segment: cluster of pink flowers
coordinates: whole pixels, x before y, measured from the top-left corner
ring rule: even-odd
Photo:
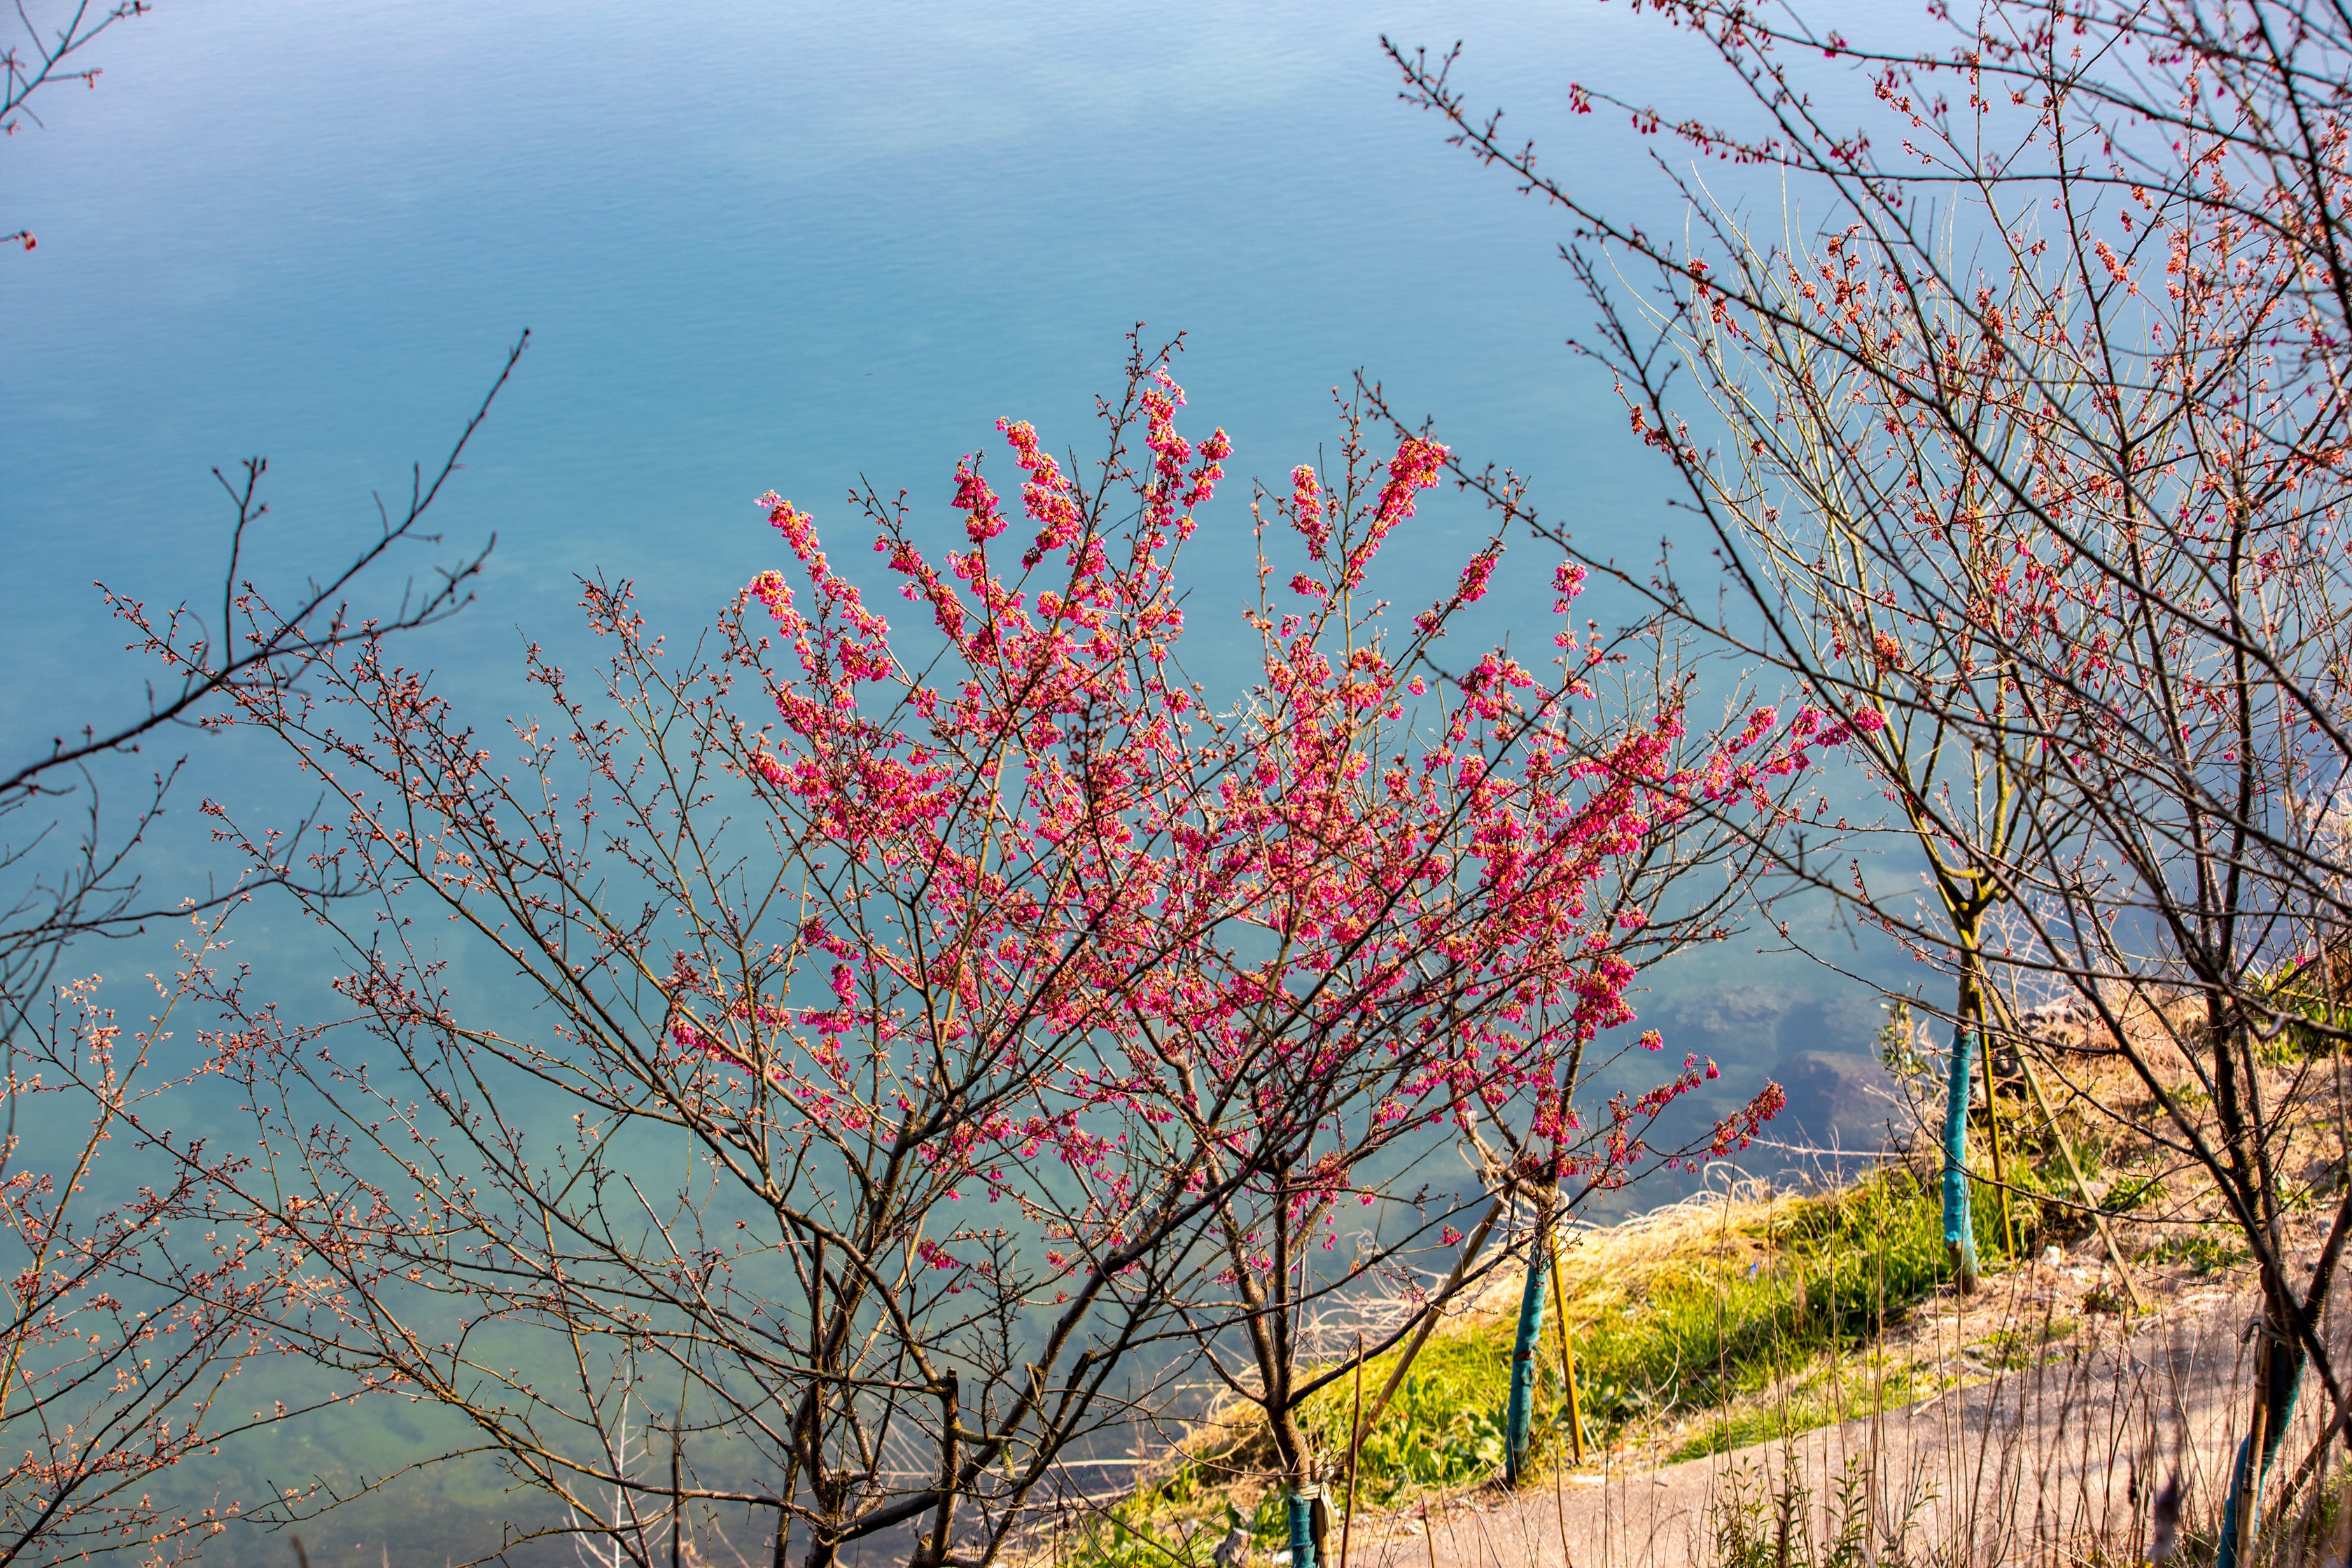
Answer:
[[[819,626],[816,629],[791,608],[789,591],[774,597],[782,582],[772,574],[762,574],[752,589],[771,609],[781,629],[793,640],[805,671],[815,680],[853,682],[884,680],[891,675],[887,622],[865,607],[858,588],[834,572],[819,545],[812,518],[770,490],[757,501],[803,563],[815,590]]]
[[[951,505],[968,514],[967,531],[971,543],[981,546],[1002,532],[1005,525],[998,498],[972,465],[972,458],[969,456],[959,462],[956,473],[956,490]],[[1025,433],[1029,428],[1025,424],[1021,427]]]
[[[1403,644],[1382,640],[1380,605],[1332,598],[1318,576],[1293,580],[1316,613],[1260,621],[1265,672],[1253,708],[1215,726],[1171,662],[1184,624],[1167,556],[1213,494],[1231,449],[1222,431],[1195,447],[1176,428],[1182,390],[1160,368],[1139,377],[1138,505],[1120,532],[1089,534],[1079,499],[1027,422],[1002,421],[1039,532],[1011,581],[985,558],[1003,512],[972,458],[958,465],[953,500],[974,550],[934,568],[897,512],[874,514],[881,550],[910,600],[930,603],[946,650],[918,677],[892,655],[886,626],[828,567],[805,513],[761,498],[809,575],[821,611],[812,624],[774,573],[747,588],[799,652],[799,672],[769,671],[776,738],[745,746],[743,764],[846,857],[857,901],[833,907],[835,996],[820,1007],[735,998],[675,1027],[677,1047],[732,1065],[793,1100],[814,1127],[910,1128],[937,1112],[919,1059],[945,1049],[985,1058],[1001,1099],[924,1136],[922,1158],[943,1184],[972,1178],[1094,1247],[1128,1232],[1150,1161],[1198,1138],[1187,1189],[1295,1143],[1282,1201],[1306,1214],[1354,1196],[1365,1156],[1390,1140],[1526,1101],[1557,1168],[1623,1180],[1644,1152],[1642,1128],[1716,1073],[1696,1062],[1588,1135],[1556,1079],[1566,1053],[1635,1021],[1625,944],[1647,920],[1614,881],[1660,824],[1831,742],[1816,714],[1786,731],[1768,708],[1699,767],[1675,765],[1685,730],[1672,710],[1627,725],[1598,752],[1580,739],[1589,658],[1570,632],[1550,680],[1491,647],[1448,682],[1435,735],[1408,721],[1408,705],[1430,700],[1421,650],[1488,589],[1502,547],[1482,549]],[[1340,518],[1311,467],[1294,469],[1288,517],[1310,564],[1349,540],[1337,584],[1351,588],[1444,468],[1445,447],[1411,436],[1399,442],[1370,507]],[[1018,1174],[1044,1159],[1086,1172],[1087,1198],[1073,1214]],[[1253,926],[1268,934],[1270,959],[1234,949],[1226,933]],[[1564,616],[1583,578],[1564,566],[1554,580]]]
[[[1310,560],[1320,561],[1324,559],[1329,538],[1329,529],[1319,479],[1312,466],[1301,464],[1293,470],[1293,489],[1291,500],[1291,520],[1294,527],[1305,542]]]
[[[1709,1146],[1711,1154],[1720,1156],[1748,1148],[1761,1131],[1762,1125],[1786,1107],[1786,1092],[1776,1084],[1768,1083],[1740,1111],[1716,1123]]]
[[[1400,441],[1367,529],[1349,552],[1345,565],[1344,580],[1351,587],[1360,583],[1369,565],[1391,532],[1415,515],[1415,492],[1438,485],[1448,449],[1435,443],[1407,436]]]
[[[1039,531],[1023,559],[1024,569],[1035,566],[1048,552],[1066,547],[1080,536],[1082,517],[1077,496],[1053,457],[1042,449],[1031,423],[1000,418],[998,427],[1014,450],[1016,465],[1029,476],[1023,489],[1024,509]]]

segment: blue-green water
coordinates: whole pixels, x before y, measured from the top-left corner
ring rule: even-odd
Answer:
[[[311,5],[169,4],[101,43],[102,85],[38,100],[48,124],[5,145],[5,219],[42,242],[6,262],[5,529],[17,610],[4,631],[9,731],[104,702],[120,670],[88,655],[111,639],[86,584],[99,576],[166,594],[211,563],[223,516],[209,467],[267,451],[278,519],[295,536],[365,522],[369,496],[441,448],[520,328],[536,343],[443,519],[456,538],[499,531],[488,606],[467,632],[490,640],[568,605],[570,574],[593,565],[642,579],[658,605],[697,614],[772,553],[749,500],[771,485],[823,513],[862,472],[936,505],[954,460],[1008,411],[1066,432],[1115,373],[1128,326],[1190,333],[1182,373],[1197,417],[1233,431],[1238,472],[1282,473],[1329,434],[1328,388],[1364,365],[1460,444],[1516,464],[1565,499],[1589,531],[1654,537],[1664,477],[1641,464],[1607,389],[1559,346],[1589,314],[1553,253],[1559,225],[1441,144],[1435,122],[1400,105],[1376,37],[1469,42],[1480,85],[1538,131],[1564,124],[1566,73],[1596,58],[1639,75],[1665,36],[1607,6],[696,6],[688,20],[601,5]]]
[[[1090,399],[1117,375],[1129,327],[1184,332],[1192,424],[1232,433],[1234,476],[1284,474],[1333,436],[1329,389],[1361,366],[1462,450],[1517,467],[1583,540],[1642,557],[1668,527],[1668,478],[1630,438],[1607,380],[1560,345],[1592,315],[1556,254],[1561,224],[1444,144],[1436,122],[1401,105],[1377,37],[1465,48],[1464,79],[1552,146],[1573,182],[1642,207],[1647,142],[1567,109],[1571,77],[1652,83],[1678,69],[1677,37],[1619,5],[702,5],[165,3],[96,46],[101,86],[53,91],[0,153],[0,229],[32,228],[39,248],[0,256],[7,360],[0,388],[0,526],[9,614],[0,619],[0,731],[10,756],[135,705],[143,677],[90,582],[167,603],[214,579],[227,514],[208,468],[267,452],[274,523],[262,560],[279,580],[330,561],[374,525],[371,490],[404,491],[411,461],[436,462],[523,327],[534,343],[437,516],[452,552],[497,534],[479,603],[410,654],[487,716],[520,702],[520,642],[574,638],[572,576],[599,569],[637,581],[649,616],[686,629],[778,553],[750,499],[772,486],[848,532],[841,495],[863,475],[941,515],[956,454],[987,444],[999,414],[1034,419],[1052,444],[1085,443]],[[1797,963],[1727,955],[1704,984],[1658,996],[1651,1016],[1742,1079],[1801,1048],[1862,1049],[1874,1008]],[[509,1506],[492,1486],[446,1478],[311,1532],[314,1562],[465,1556]],[[281,1436],[237,1459],[237,1485],[387,1463],[431,1443],[430,1422],[386,1405]],[[1193,551],[1195,645],[1231,626],[1251,570],[1238,485]],[[194,770],[184,790],[281,809],[299,793],[257,742],[186,735]],[[241,955],[296,999],[316,985],[316,951],[300,923],[266,908],[243,923]],[[1467,502],[1433,497],[1405,548],[1449,573],[1484,525]],[[183,810],[157,844],[154,886],[223,869]],[[279,1546],[244,1541],[215,1554],[276,1562]],[[110,949],[102,966],[137,973],[152,955]]]

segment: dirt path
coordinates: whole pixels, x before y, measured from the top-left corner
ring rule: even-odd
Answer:
[[[1559,1486],[1540,1482],[1511,1497],[1491,1488],[1423,1521],[1406,1514],[1381,1521],[1353,1542],[1351,1568],[1491,1568],[1563,1564],[1578,1568],[1684,1568],[1718,1561],[1717,1504],[1746,1490],[1755,1530],[1770,1536],[1774,1489],[1792,1472],[1811,1494],[1810,1527],[1817,1542],[1832,1531],[1842,1484],[1853,1500],[1845,1516],[1868,1520],[1882,1560],[1902,1534],[1905,1556],[1984,1564],[2047,1554],[2037,1547],[2104,1539],[2126,1563],[2140,1557],[2153,1495],[2177,1463],[2189,1520],[2211,1517],[2226,1489],[2228,1460],[2246,1420],[2247,1331],[2259,1304],[2244,1287],[2186,1291],[2127,1330],[2117,1318],[2095,1319],[2049,1358],[1877,1416],[1689,1463],[1571,1475]],[[1967,1314],[1921,1315],[1955,1367],[1970,1365],[1970,1341],[2004,1312],[2009,1321],[2047,1321],[2061,1302],[2081,1298],[2083,1271],[2034,1268],[1991,1285]],[[2316,1384],[2307,1389],[2280,1462],[2282,1477],[2302,1460],[2318,1433]],[[1791,1564],[1822,1561],[1819,1552],[1792,1553]]]

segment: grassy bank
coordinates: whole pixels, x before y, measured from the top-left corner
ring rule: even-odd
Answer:
[[[1879,1351],[1885,1331],[1949,1282],[1935,1186],[1910,1169],[1892,1163],[1834,1193],[1719,1197],[1683,1204],[1618,1226],[1580,1233],[1561,1252],[1561,1275],[1589,1458],[1634,1446],[1657,1458],[1688,1458],[1906,1403],[1935,1391],[1938,1373]],[[1360,1506],[1383,1510],[1486,1482],[1504,1463],[1503,1415],[1522,1274],[1505,1271],[1421,1351],[1391,1405],[1364,1435],[1358,1477]],[[1234,1521],[1251,1522],[1263,1545],[1279,1538],[1278,1507],[1263,1481],[1274,1456],[1262,1425],[1231,1415],[1202,1424],[1164,1476],[1096,1520],[1064,1547],[1064,1562],[1114,1565],[1200,1562]],[[1572,1462],[1558,1332],[1546,1323],[1533,1464],[1538,1470]],[[1343,1453],[1349,1441],[1353,1390],[1341,1379],[1308,1403],[1301,1422],[1320,1452]],[[1979,1192],[1979,1251],[1989,1266],[2011,1253],[1992,1194]],[[1362,1380],[1368,1392],[1385,1385],[1397,1356],[1370,1361]],[[2032,1223],[2019,1226],[2018,1251],[2039,1239]]]
[[[1582,1233],[1559,1258],[1587,1445],[1604,1447],[1673,1433],[1672,1457],[1682,1458],[1855,1415],[1883,1400],[1917,1397],[1910,1389],[1853,1375],[1852,1355],[1948,1281],[1936,1194],[1908,1171],[1893,1166],[1833,1194],[1687,1204],[1614,1228]],[[1520,1278],[1515,1270],[1416,1360],[1395,1403],[1364,1437],[1359,1489],[1375,1505],[1473,1483],[1493,1474],[1503,1459],[1502,1407],[1507,1397]],[[1557,1329],[1546,1325],[1535,1458],[1538,1468],[1567,1458],[1570,1447]],[[1310,1403],[1304,1425],[1325,1451],[1344,1451],[1351,1412],[1348,1389],[1335,1385]],[[1824,1374],[1822,1388],[1749,1410],[1767,1390],[1786,1393],[1811,1370]],[[1979,1209],[1979,1246],[1990,1258],[2003,1252],[1996,1218],[1988,1225]],[[1394,1358],[1370,1363],[1365,1382],[1381,1387]]]

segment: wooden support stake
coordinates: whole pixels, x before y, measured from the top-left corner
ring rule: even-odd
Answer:
[[[1347,1568],[1351,1542],[1353,1520],[1356,1512],[1358,1462],[1363,1434],[1362,1372],[1364,1357],[1363,1336],[1360,1330],[1357,1335],[1357,1351],[1353,1376],[1353,1412],[1347,1469],[1346,1509],[1342,1525],[1340,1568]]]
[[[1551,1244],[1552,1283],[1571,1439],[1575,1462],[1580,1467],[1585,1461],[1585,1438],[1581,1427],[1580,1396],[1572,1349],[1569,1334],[1559,1251],[1556,1237]]]

